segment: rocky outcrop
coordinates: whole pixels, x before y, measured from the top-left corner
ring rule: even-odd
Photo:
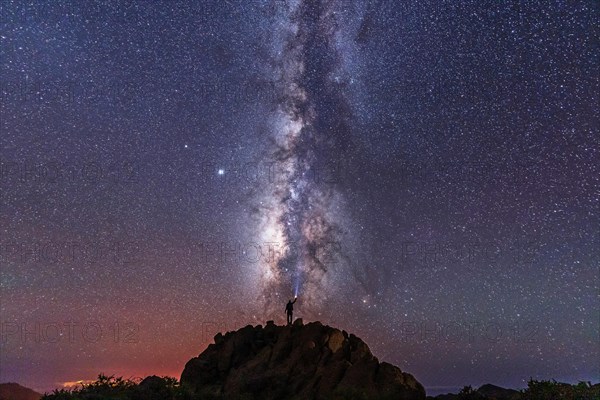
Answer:
[[[304,325],[300,319],[291,326],[277,326],[271,320],[263,327],[249,325],[237,331],[216,335],[213,343],[197,357],[187,363],[181,377],[181,383],[197,394],[212,395],[226,399],[235,398],[271,400],[303,399],[329,399],[344,398],[349,395],[377,399],[425,399],[425,389],[413,376],[388,363],[382,362],[372,355],[367,345],[356,336],[316,322]]]

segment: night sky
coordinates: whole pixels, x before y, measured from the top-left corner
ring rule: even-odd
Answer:
[[[509,387],[524,387],[528,378],[599,381],[600,196],[598,2],[317,0],[102,1],[40,2],[5,0],[0,5],[1,130],[0,289],[0,382],[15,381],[41,391],[106,373],[135,378],[153,374],[179,377],[185,363],[204,349],[215,333],[273,320],[285,323],[284,304],[297,293],[295,316],[342,328],[363,338],[376,356],[413,374],[431,393],[488,382]]]

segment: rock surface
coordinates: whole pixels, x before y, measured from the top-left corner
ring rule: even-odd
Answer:
[[[278,326],[269,320],[265,327],[249,325],[234,332],[216,335],[213,343],[197,357],[187,363],[181,376],[181,383],[198,394],[221,396],[225,398],[264,399],[290,400],[294,399],[311,400],[346,398],[346,396],[359,396],[352,398],[385,399],[425,399],[425,389],[413,376],[388,363],[380,362],[374,357],[365,343],[356,336],[316,322],[304,325],[299,319],[291,326]]]

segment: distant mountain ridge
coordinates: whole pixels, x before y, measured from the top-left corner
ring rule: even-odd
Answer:
[[[0,383],[0,400],[39,400],[43,395],[33,390],[26,387],[22,386],[17,383]]]
[[[470,393],[454,394],[443,394],[435,396],[428,396],[427,400],[458,400],[466,399],[497,400],[516,400],[521,399],[521,393],[517,390],[505,388],[491,384],[485,384],[480,387],[471,391]]]
[[[428,400],[600,400],[600,384],[596,384],[592,385],[591,382],[581,382],[575,385],[553,381],[538,381],[530,379],[527,390],[519,390],[509,389],[490,384],[485,384],[475,390],[470,386],[466,386],[457,394],[450,393],[427,397]]]

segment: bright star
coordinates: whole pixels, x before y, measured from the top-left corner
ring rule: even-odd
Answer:
[[[220,169],[217,171],[218,175],[224,175],[225,171],[224,169]]]

